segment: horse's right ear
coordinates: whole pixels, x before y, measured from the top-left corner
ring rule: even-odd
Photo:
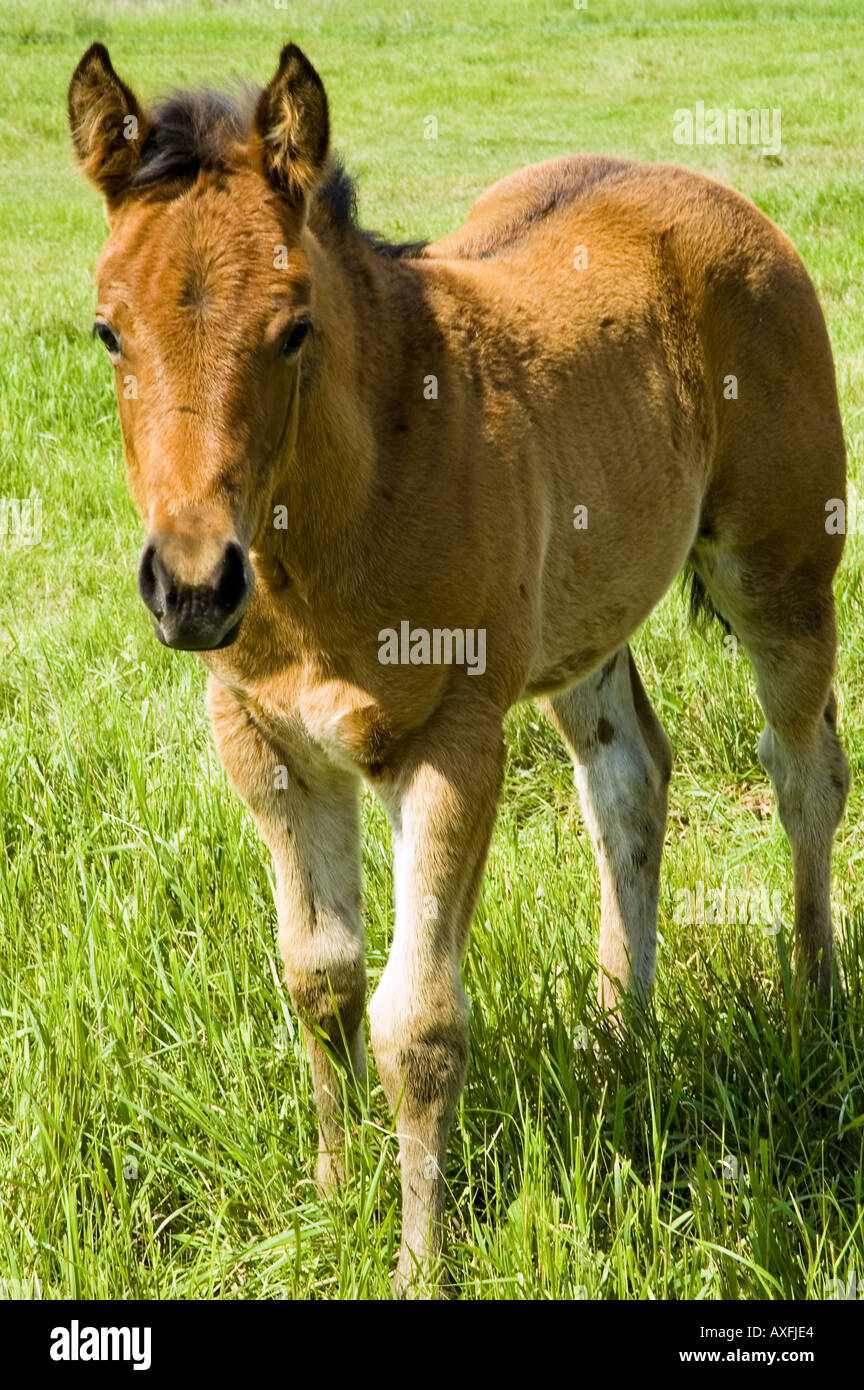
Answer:
[[[148,129],[148,121],[133,92],[115,73],[106,46],[95,42],[83,55],[72,77],[68,92],[69,123],[76,155],[84,172],[103,194],[110,207],[123,199],[138,164]]]

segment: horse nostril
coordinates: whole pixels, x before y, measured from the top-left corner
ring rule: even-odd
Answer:
[[[219,570],[216,577],[215,592],[216,601],[226,613],[234,613],[247,593],[247,581],[243,550],[236,542],[230,542],[227,547]]]
[[[157,617],[161,617],[164,609],[164,596],[157,578],[155,566],[156,546],[151,543],[144,548],[139,565],[137,580],[140,595],[147,608]]]

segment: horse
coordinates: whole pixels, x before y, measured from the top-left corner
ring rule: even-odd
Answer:
[[[113,363],[129,491],[147,530],[136,582],[159,641],[205,662],[214,739],[229,780],[248,806],[275,863],[279,945],[288,989],[305,1031],[318,1114],[317,1179],[324,1190],[343,1179],[342,1068],[365,1077],[365,976],[358,789],[371,786],[392,824],[396,913],[391,951],[368,1009],[372,1049],[398,1132],[403,1201],[396,1290],[434,1289],[441,1262],[446,1142],[469,1059],[468,1005],[460,973],[501,792],[506,711],[533,697],[569,748],[601,878],[598,1003],[615,1025],[625,1001],[647,1002],[654,980],[659,878],[672,755],[628,646],[635,631],[682,573],[695,611],[725,620],[750,653],[766,725],[758,746],[793,853],[797,971],[824,993],[832,991],[831,852],[850,786],[832,687],[837,637],[832,583],[845,538],[824,521],[830,499],[845,499],[845,451],[831,347],[815,289],[791,241],[747,199],[693,170],[587,155],[553,158],[504,178],[482,195],[460,228],[440,241],[394,244],[358,226],[354,184],[330,146],[327,96],[319,74],[296,44],[284,45],[271,82],[237,100],[207,91],[182,92],[145,108],[96,42],[75,67],[67,100],[77,162],[103,196],[110,231],[95,273],[98,298],[94,329]]]

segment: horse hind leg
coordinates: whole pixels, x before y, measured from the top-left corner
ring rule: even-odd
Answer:
[[[650,996],[654,976],[660,867],[667,812],[667,795],[672,763],[670,744],[646,694],[628,646],[623,648],[599,671],[580,684],[540,702],[571,752],[583,813],[595,847],[601,878],[601,912],[598,996],[602,1008],[616,1012],[622,991],[644,1001]]]
[[[759,755],[775,786],[780,817],[790,843],[793,858],[796,938],[809,977],[825,995],[830,992],[833,933],[830,900],[832,843],[845,808],[849,787],[849,766],[836,732],[836,698],[830,689],[822,707],[822,718],[816,717],[806,739],[799,739],[769,722],[760,738]],[[785,693],[781,677],[777,693],[782,701]]]
[[[759,743],[759,758],[771,778],[777,799],[778,812],[790,844],[793,862],[796,942],[808,975],[824,995],[830,991],[833,936],[830,900],[832,844],[849,792],[849,766],[836,731],[836,697],[831,687],[835,639],[832,601],[821,633],[780,645],[751,642],[750,651],[756,669],[759,694],[767,722]]]
[[[755,669],[758,696],[767,722],[759,743],[759,759],[772,780],[780,819],[790,844],[794,875],[795,940],[803,968],[824,995],[830,992],[833,937],[830,901],[832,844],[850,790],[848,764],[836,730],[836,700],[832,686],[836,646],[836,623],[830,572],[793,570],[791,578],[778,582],[781,565],[772,563],[770,548],[762,546],[758,553],[728,554],[710,566],[703,564],[700,573],[713,603],[745,645]]]

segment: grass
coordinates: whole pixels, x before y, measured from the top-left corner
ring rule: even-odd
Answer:
[[[394,1132],[375,1077],[352,1113],[345,1193],[326,1202],[314,1190],[312,1090],[297,1026],[280,980],[269,862],[244,807],[228,790],[206,728],[201,664],[158,648],[134,587],[140,528],[126,493],[108,364],[88,336],[93,302],[89,276],[105,231],[99,204],[70,168],[63,93],[79,53],[95,37],[109,42],[117,67],[148,95],[169,84],[269,75],[288,36],[304,45],[328,82],[337,143],[360,176],[363,220],[397,237],[443,234],[493,178],[540,158],[581,148],[691,164],[739,186],[791,234],[816,280],[835,347],[853,477],[862,489],[864,322],[860,313],[864,231],[864,22],[850,0],[759,7],[725,0],[569,5],[564,0],[314,3],[79,4],[26,0],[0,17],[6,79],[0,101],[0,261],[5,297],[0,324],[0,497],[42,499],[42,542],[27,546],[0,539],[0,1280],[47,1297],[384,1298],[400,1229]],[[683,890],[776,892],[789,924],[790,860],[755,753],[760,721],[746,656],[687,629],[681,599],[673,593],[635,638],[636,657],[677,752],[662,882],[658,984],[655,1011],[622,1045],[604,1034],[594,1006],[598,880],[563,751],[530,705],[511,715],[507,783],[464,973],[472,1010],[472,1060],[450,1147],[450,1266],[463,1298],[825,1298],[831,1278],[864,1277],[864,1015],[861,803],[864,715],[862,541],[853,534],[838,581],[840,718],[854,785],[836,849],[836,919],[846,1004],[820,1015],[789,981],[789,927],[679,921]],[[749,148],[673,144],[673,111],[696,102],[783,109],[783,153],[774,161]],[[366,908],[372,983],[385,958],[393,911],[388,833],[370,798],[364,805]],[[427,115],[438,118],[438,140],[422,138]]]

